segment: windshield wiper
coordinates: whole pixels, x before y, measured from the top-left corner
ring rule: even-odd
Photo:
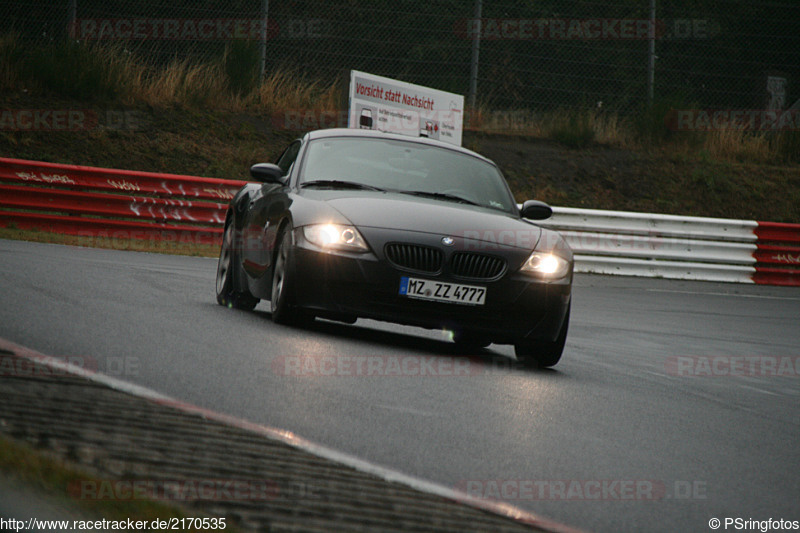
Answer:
[[[468,199],[452,194],[438,192],[420,191],[409,191],[394,189],[389,190],[357,182],[342,180],[312,180],[300,184],[301,188],[311,187],[348,189],[377,191],[382,192],[396,192],[405,194],[466,204],[477,206],[482,206],[480,204]]]
[[[468,199],[456,195],[438,192],[418,191],[405,191],[399,190],[396,192],[400,192],[406,194],[423,197],[462,203],[471,205],[480,206],[480,204]]]
[[[310,187],[351,189],[362,190],[368,190],[385,192],[385,190],[377,187],[356,182],[341,180],[314,180],[301,183],[299,187],[303,188]]]

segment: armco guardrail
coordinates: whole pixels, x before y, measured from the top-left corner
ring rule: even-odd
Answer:
[[[0,227],[13,223],[21,229],[35,228],[69,234],[125,239],[130,238],[213,244],[219,243],[227,202],[245,182],[239,181],[56,164],[0,158]],[[594,273],[696,280],[800,286],[800,225],[749,221],[554,207],[554,216],[542,224],[560,231],[576,252],[576,271]]]
[[[245,182],[240,181],[69,165],[0,158],[0,226],[14,225],[22,229],[38,229],[66,234],[105,238],[162,240],[203,244],[215,244],[220,242],[227,202]]]
[[[577,271],[582,272],[681,279],[800,286],[800,225],[750,221],[554,207],[554,216],[542,224],[561,232],[575,252]]]

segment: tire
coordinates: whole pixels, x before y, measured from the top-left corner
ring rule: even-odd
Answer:
[[[274,262],[271,298],[271,306],[272,318],[275,323],[287,325],[296,325],[311,320],[310,316],[294,305],[295,272],[294,274],[291,229],[287,227],[282,232],[278,239],[279,243]]]
[[[491,344],[490,340],[483,337],[479,334],[468,330],[463,330],[453,332],[453,342],[461,349],[468,352],[478,351],[487,347]]]
[[[571,305],[569,306],[557,339],[553,341],[524,342],[515,344],[515,354],[518,361],[527,367],[531,367],[546,368],[554,366],[558,363],[562,355],[565,345],[569,325]]]
[[[218,264],[216,280],[216,297],[219,304],[226,307],[251,311],[260,301],[248,292],[236,291],[236,280],[237,256],[233,241],[234,226],[233,221],[229,218],[225,226]]]

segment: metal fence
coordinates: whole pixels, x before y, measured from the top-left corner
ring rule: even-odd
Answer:
[[[0,32],[14,31],[30,43],[65,39],[124,43],[126,48],[155,63],[181,58],[200,58],[219,53],[231,41],[250,41],[267,74],[277,68],[301,72],[313,78],[330,79],[355,69],[467,95],[485,108],[536,110],[602,108],[627,113],[640,109],[652,99],[707,109],[783,109],[799,98],[796,84],[800,77],[800,3],[795,0],[496,0],[326,0],[177,0],[167,3],[145,0],[6,0],[0,4]]]

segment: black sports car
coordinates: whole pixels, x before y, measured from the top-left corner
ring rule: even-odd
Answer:
[[[359,317],[452,331],[454,341],[474,350],[495,343],[514,344],[517,358],[527,364],[549,367],[559,362],[566,339],[570,313],[573,255],[562,236],[525,219],[546,219],[553,213],[545,203],[530,200],[518,207],[498,167],[493,162],[469,150],[441,142],[359,129],[329,129],[310,132],[287,147],[275,164],[255,164],[249,172],[258,183],[247,183],[232,199],[227,213],[216,281],[217,301],[226,306],[252,310],[260,299],[270,300],[273,320],[280,323],[294,323],[319,317],[352,323]]]

